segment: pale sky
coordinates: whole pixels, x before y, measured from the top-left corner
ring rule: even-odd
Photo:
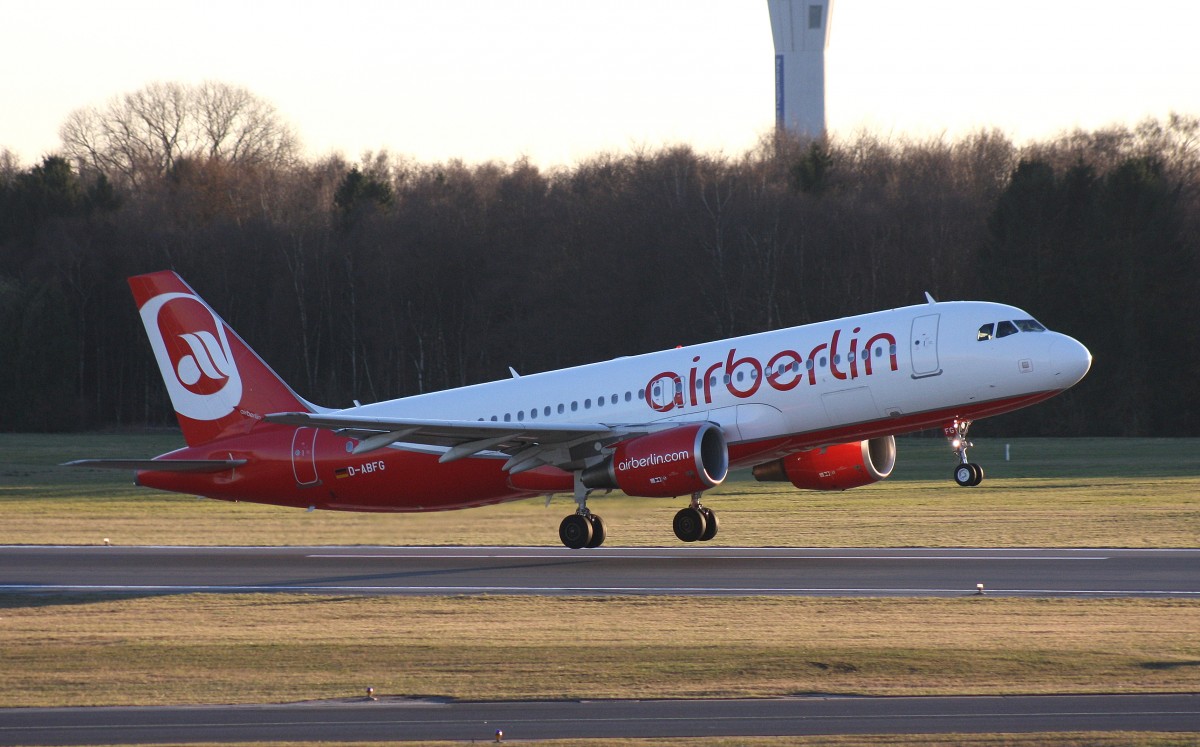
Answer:
[[[13,149],[27,166],[59,147],[58,128],[70,112],[157,81],[196,83],[209,79],[243,86],[272,103],[299,134],[310,157],[337,151],[354,160],[367,150],[384,149],[425,162],[459,157],[470,162],[528,157],[544,166],[568,164],[599,153],[679,143],[736,156],[750,147],[774,125],[774,54],[765,0],[201,0],[0,0],[0,148]],[[1200,3],[1187,0],[1053,0],[1014,2],[983,0],[835,0],[827,62],[827,115],[832,133],[848,136],[865,127],[883,135],[955,135],[979,127],[1000,127],[1018,141],[1176,112],[1200,115]]]

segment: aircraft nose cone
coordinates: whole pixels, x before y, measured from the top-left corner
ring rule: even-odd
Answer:
[[[1086,347],[1075,339],[1061,334],[1052,344],[1050,348],[1050,360],[1056,377],[1061,383],[1063,389],[1069,388],[1082,379],[1089,371],[1092,361],[1092,356]]]

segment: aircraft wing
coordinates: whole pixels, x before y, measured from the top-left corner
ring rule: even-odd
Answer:
[[[274,423],[330,429],[361,439],[352,453],[361,454],[396,443],[448,447],[439,460],[443,464],[487,451],[500,452],[511,456],[504,468],[514,474],[545,465],[566,468],[598,454],[601,448],[631,437],[676,426],[677,424],[612,425],[597,423],[526,423],[365,417],[343,414],[320,414],[297,412],[266,415],[265,420]]]

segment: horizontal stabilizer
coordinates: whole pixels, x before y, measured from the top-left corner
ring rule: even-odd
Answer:
[[[148,459],[82,459],[65,463],[60,466],[68,466],[113,469],[195,473],[218,472],[232,469],[247,463],[245,459],[184,460]]]

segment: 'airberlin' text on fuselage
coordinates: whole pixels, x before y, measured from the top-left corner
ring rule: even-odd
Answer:
[[[731,348],[723,361],[716,361],[703,370],[700,356],[693,357],[686,384],[682,375],[673,371],[664,371],[651,378],[645,389],[645,402],[657,412],[667,412],[677,408],[712,404],[713,388],[723,385],[734,397],[745,399],[756,394],[764,381],[772,388],[779,391],[790,391],[806,379],[809,385],[817,384],[817,371],[828,366],[829,372],[835,379],[846,380],[872,375],[878,359],[887,358],[891,371],[898,371],[896,339],[891,333],[882,332],[870,337],[861,347],[858,335],[862,328],[854,327],[845,357],[838,349],[843,331],[837,329],[828,343],[819,343],[805,356],[795,350],[785,349],[776,353],[764,364],[753,356],[737,357],[737,348]]]

